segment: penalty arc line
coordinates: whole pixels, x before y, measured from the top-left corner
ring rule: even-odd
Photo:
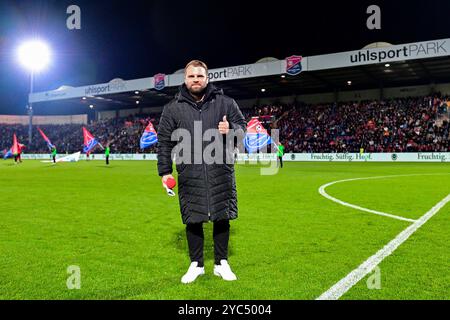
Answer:
[[[391,254],[416,231],[432,217],[443,207],[450,201],[450,194],[449,194],[419,219],[403,231],[383,248],[367,260],[328,290],[316,299],[319,300],[334,300],[338,299],[365,276],[369,273],[385,258]]]
[[[337,300],[351,288],[369,273],[388,256],[390,255],[417,230],[430,219],[443,207],[450,201],[450,194],[449,194],[426,213],[398,235],[384,247],[375,254],[369,258],[358,267],[317,298],[316,300]]]
[[[330,195],[324,190],[329,186],[339,183],[353,181],[361,180],[378,179],[388,178],[403,177],[417,176],[432,175],[442,175],[440,174],[410,174],[406,175],[402,175],[380,176],[371,177],[355,178],[335,181],[325,184],[319,187],[319,193],[326,198],[341,205],[349,207],[358,210],[363,211],[382,216],[384,216],[399,220],[410,222],[414,222],[417,220],[407,218],[379,211],[369,209],[352,204],[342,201]]]

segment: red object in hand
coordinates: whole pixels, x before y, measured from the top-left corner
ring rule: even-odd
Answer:
[[[174,178],[170,178],[170,176],[166,181],[165,183],[166,185],[169,189],[173,189],[176,185],[176,180]]]

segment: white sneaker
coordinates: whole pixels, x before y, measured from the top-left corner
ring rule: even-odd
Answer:
[[[197,261],[191,263],[188,270],[185,275],[181,278],[181,282],[186,284],[195,281],[197,277],[204,274],[204,267],[197,267],[198,263]]]
[[[214,275],[222,277],[224,280],[228,281],[232,281],[237,280],[237,278],[235,274],[232,271],[227,261],[228,260],[223,259],[219,262],[222,264],[218,265],[215,265],[214,268]]]

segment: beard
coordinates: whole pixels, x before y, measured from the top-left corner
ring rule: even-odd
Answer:
[[[201,99],[203,96],[206,90],[206,86],[204,87],[194,87],[192,86],[189,88],[188,89],[191,95],[198,99]]]

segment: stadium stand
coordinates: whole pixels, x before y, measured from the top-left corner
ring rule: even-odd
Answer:
[[[361,148],[366,152],[417,152],[421,151],[450,152],[449,140],[450,136],[448,97],[437,94],[428,96],[355,102],[344,102],[312,105],[299,103],[288,105],[264,105],[242,110],[247,120],[257,115],[268,130],[279,129],[280,139],[286,148],[286,152],[302,153],[323,152],[330,153],[339,152],[360,152]],[[148,121],[152,121],[157,131],[160,114],[139,114],[125,117],[95,121],[85,127],[94,134],[102,144],[109,144],[113,153],[141,153],[139,146],[139,139]],[[70,153],[82,150],[82,124],[68,124],[66,125],[45,125],[39,126],[57,147],[59,153]],[[28,125],[0,125],[0,151],[10,147],[13,133],[16,133],[20,141],[26,141]],[[27,153],[49,153],[44,139],[36,139],[34,144],[27,149]],[[156,145],[144,152],[156,153]]]

